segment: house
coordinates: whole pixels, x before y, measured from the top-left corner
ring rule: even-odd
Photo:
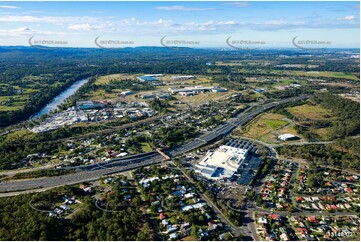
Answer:
[[[164,219],[161,221],[162,225],[167,226],[165,225],[169,225],[169,220],[168,219]]]
[[[309,234],[308,233],[307,228],[303,227],[299,228],[298,227],[298,232],[303,235]]]
[[[208,230],[211,231],[217,229],[217,225],[214,221],[210,221],[209,223],[208,221]]]
[[[177,232],[176,232],[174,233],[173,233],[169,235],[169,239],[177,239],[179,236]]]
[[[346,176],[345,178],[346,180],[351,182],[356,180],[355,179],[353,176]]]
[[[352,188],[348,187],[344,189],[346,190],[345,191],[348,193],[352,193],[353,192]]]
[[[339,208],[335,205],[331,205],[327,204],[326,207],[330,210],[336,210]]]
[[[282,233],[280,236],[280,239],[283,241],[289,241],[289,237],[286,233]]]
[[[85,193],[86,192],[91,193],[93,191],[92,187],[87,187],[83,189]]]
[[[63,210],[59,209],[60,208],[55,208],[54,211],[55,213],[61,215],[59,214],[63,213]]]
[[[70,209],[70,207],[64,204],[63,204],[59,206],[60,208],[66,211]]]
[[[202,231],[201,228],[198,232],[200,233],[200,238],[205,238],[209,236],[208,232],[206,231]],[[200,232],[201,231],[203,232]]]
[[[192,198],[194,197],[194,193],[186,193],[185,195],[184,193],[184,197],[185,199]]]
[[[308,235],[307,233],[306,238],[306,240],[309,241],[315,241],[316,240],[314,236],[315,235]]]
[[[344,204],[344,205],[346,209],[350,209],[351,207],[351,205],[347,203]]]
[[[219,235],[219,240],[229,240],[233,237],[232,236],[230,232],[226,232]]]
[[[258,223],[261,224],[267,224],[267,219],[263,217],[259,217],[261,218],[258,218]]]
[[[105,185],[106,184],[110,183],[113,179],[110,177],[104,180]]]
[[[319,222],[316,218],[315,216],[311,216],[307,217],[307,220],[312,223],[318,223]]]
[[[175,232],[178,228],[178,226],[174,225],[169,225],[168,224],[166,233],[171,234],[169,233]]]
[[[280,220],[280,216],[277,214],[271,214],[270,217],[274,220]]]
[[[163,220],[164,219],[166,218],[166,214],[164,213],[160,213],[159,215],[159,219]]]

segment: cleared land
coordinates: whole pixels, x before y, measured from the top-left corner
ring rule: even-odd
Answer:
[[[324,108],[320,105],[313,105],[305,104],[303,105],[287,108],[288,113],[289,112],[296,117],[300,119],[322,120],[326,118],[330,118],[332,114],[331,113],[331,112]]]
[[[324,108],[320,105],[313,105],[305,104],[303,105],[287,108],[287,111],[293,115],[299,123],[308,126],[310,126],[307,131],[308,132],[315,134],[322,140],[329,140],[329,135],[332,130],[332,126],[322,127],[316,125],[312,126],[313,123],[319,121],[330,121],[332,125],[336,118],[332,112]]]
[[[253,139],[257,139],[267,143],[275,143],[277,136],[281,134],[286,133],[297,134],[297,132],[294,128],[294,125],[287,120],[286,116],[278,114],[271,113],[267,113],[260,116],[244,128],[238,128],[232,133],[235,135],[239,135],[247,137]]]
[[[318,71],[291,71],[293,74],[302,76],[321,77],[325,77],[338,78],[354,80],[359,80],[355,75],[343,73],[344,72],[332,72],[324,71],[326,72]]]

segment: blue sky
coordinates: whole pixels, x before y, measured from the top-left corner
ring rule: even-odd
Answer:
[[[297,40],[327,41],[324,47],[359,47],[359,15],[360,7],[359,2],[247,2],[0,2],[0,46],[21,45],[28,46],[29,38],[34,36],[31,41],[44,40],[55,46],[58,44],[48,42],[53,41],[63,42],[57,46],[96,47],[95,40],[98,36],[98,45],[102,41],[103,46],[121,47],[128,46],[162,46],[160,41],[163,37],[163,43],[177,40],[182,42],[177,46],[198,47],[227,47],[226,40],[232,40],[236,45],[240,41],[252,41],[259,42],[262,48],[273,48],[292,47],[292,39],[297,36]],[[113,45],[105,40],[119,41]]]

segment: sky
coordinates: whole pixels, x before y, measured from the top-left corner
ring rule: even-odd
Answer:
[[[0,46],[11,46],[20,45],[24,46],[37,45],[72,47],[116,48],[142,46],[179,46],[199,48],[207,47],[236,48],[294,48],[295,44],[304,47],[347,48],[358,48],[360,39],[360,3],[356,1],[350,2],[203,2],[48,2],[12,2],[0,1]]]

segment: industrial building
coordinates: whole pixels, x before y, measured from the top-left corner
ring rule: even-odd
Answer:
[[[169,88],[168,90],[173,94],[181,94],[185,97],[184,93],[188,93],[197,94],[207,92],[226,92],[229,90],[220,87],[208,86],[210,87],[198,86],[192,86],[194,87],[176,88]]]
[[[187,75],[183,76],[173,76],[169,79],[177,81],[182,80],[188,80],[195,79],[198,77],[191,75]]]
[[[91,101],[77,101],[77,103],[76,103],[78,108],[82,110],[91,109],[99,109],[104,108],[107,106],[103,103]]]
[[[299,137],[295,135],[291,134],[281,134],[283,135],[279,135],[278,138],[278,139],[282,141],[295,140],[299,139]]]
[[[151,82],[158,81],[157,77],[161,74],[157,74],[159,75],[146,75],[138,77],[136,78],[140,81],[145,82]]]

